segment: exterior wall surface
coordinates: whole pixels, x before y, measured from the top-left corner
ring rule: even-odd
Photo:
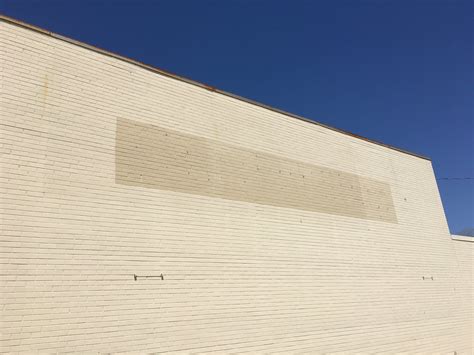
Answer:
[[[288,116],[159,74],[130,63],[6,21],[0,21],[1,110],[0,133],[0,188],[1,228],[0,251],[0,350],[7,352],[70,352],[293,353],[386,353],[467,354],[472,352],[472,243],[451,240],[430,161]]]

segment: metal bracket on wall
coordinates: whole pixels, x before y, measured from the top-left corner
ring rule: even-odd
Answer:
[[[163,274],[157,275],[153,275],[141,276],[134,274],[133,277],[134,275],[134,280],[137,281],[139,277],[140,278],[161,278],[161,280],[164,280],[164,278]]]

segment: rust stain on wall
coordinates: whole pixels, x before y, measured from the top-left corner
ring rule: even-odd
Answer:
[[[239,147],[217,141],[131,120],[119,118],[117,122],[116,141],[116,183],[133,186],[169,190],[179,192],[245,202],[346,216],[366,219],[397,223],[397,218],[389,184],[380,181],[279,156]]]

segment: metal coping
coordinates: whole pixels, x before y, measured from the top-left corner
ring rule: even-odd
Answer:
[[[223,95],[254,105],[291,117],[335,131],[340,133],[403,153],[423,159],[431,161],[428,157],[385,144],[344,130],[329,126],[307,118],[278,109],[247,98],[236,95],[219,89],[172,73],[127,57],[81,42],[21,21],[7,16],[0,13],[0,20],[9,23],[64,41],[93,51],[111,57],[133,64],[150,71],[168,77]]]
[[[474,237],[460,235],[456,235],[452,234],[451,237],[452,240],[457,241],[469,242],[474,243]]]

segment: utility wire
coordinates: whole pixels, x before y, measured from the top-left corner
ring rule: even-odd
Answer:
[[[437,180],[474,180],[474,177],[453,177],[451,178],[437,178]]]

